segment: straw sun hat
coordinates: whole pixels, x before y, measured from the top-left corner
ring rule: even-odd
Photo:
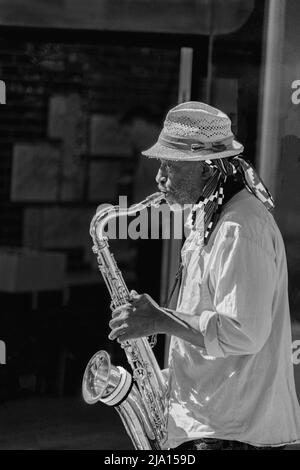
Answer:
[[[168,113],[164,122],[164,127],[160,134],[157,142],[150,148],[141,153],[150,158],[156,158],[177,161],[201,161],[225,158],[241,154],[244,149],[243,145],[235,140],[231,128],[231,120],[227,115],[219,110],[204,103],[193,101],[189,101],[181,104],[171,109]]]

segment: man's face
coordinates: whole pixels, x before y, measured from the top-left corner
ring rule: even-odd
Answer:
[[[170,161],[161,159],[161,164],[156,177],[156,181],[158,184],[159,190],[165,193],[167,203],[171,206],[172,209],[181,208],[186,204],[194,204],[198,199],[203,190],[206,182],[203,176],[203,164],[199,162],[182,162]]]

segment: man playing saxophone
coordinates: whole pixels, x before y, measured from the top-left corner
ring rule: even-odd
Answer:
[[[120,342],[159,333],[171,335],[168,372],[167,446],[184,450],[226,450],[283,449],[285,445],[300,442],[300,411],[296,395],[291,357],[291,330],[288,299],[286,258],[282,237],[271,213],[274,204],[270,194],[252,167],[242,156],[243,147],[233,136],[229,116],[214,108],[200,102],[187,102],[169,110],[157,143],[143,154],[148,157],[159,159],[161,164],[156,179],[159,189],[172,209],[184,208],[186,204],[193,206],[186,223],[188,233],[181,254],[181,283],[176,311],[162,308],[147,294],[131,293],[132,302],[113,311],[110,323],[110,339]]]

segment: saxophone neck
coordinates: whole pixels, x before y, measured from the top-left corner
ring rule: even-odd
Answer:
[[[138,212],[150,206],[158,207],[162,203],[165,198],[164,194],[160,192],[157,192],[147,197],[142,201],[138,203],[134,204],[128,208],[124,207],[120,207],[119,205],[111,206],[106,207],[97,211],[92,220],[90,227],[90,234],[93,239],[95,245],[100,242],[106,242],[107,238],[104,234],[104,229],[107,224],[111,219],[120,217],[125,216],[133,216]]]
[[[137,204],[138,205],[146,207],[144,208],[151,206],[159,206],[165,199],[165,195],[161,192],[156,192],[151,195],[147,196],[144,200]],[[140,210],[142,209],[137,209]]]

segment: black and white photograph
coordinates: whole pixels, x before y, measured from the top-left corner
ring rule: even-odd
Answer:
[[[300,450],[300,2],[296,0],[0,0],[0,451],[99,451],[98,465],[142,466],[201,465],[201,450],[265,451]]]

